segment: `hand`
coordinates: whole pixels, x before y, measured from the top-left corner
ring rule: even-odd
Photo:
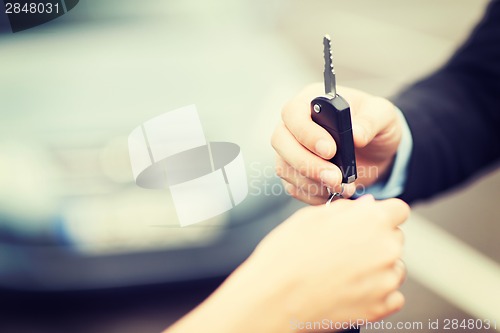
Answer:
[[[169,329],[165,333],[205,332],[210,333],[252,332],[275,333],[295,331],[293,325],[299,323],[327,320],[336,323],[347,323],[358,319],[375,321],[400,309],[404,303],[404,297],[398,290],[405,277],[405,270],[399,258],[402,252],[403,236],[398,226],[408,217],[409,209],[405,203],[396,199],[375,202],[371,196],[365,196],[357,200],[338,200],[329,206],[307,207],[297,212],[274,230],[261,242],[249,258],[203,303]]]
[[[341,170],[329,161],[336,153],[336,145],[334,140],[328,132],[312,121],[310,114],[310,101],[316,97],[323,95],[323,85],[315,84],[307,87],[287,104],[282,111],[282,123],[278,124],[273,134],[272,144],[277,153],[276,172],[283,180],[287,192],[296,198],[310,204],[323,204],[329,196],[326,187],[337,189],[341,181]],[[338,92],[350,103],[352,119],[354,140],[358,172],[358,180],[354,183],[348,185],[346,189],[347,196],[352,195],[356,189],[356,185],[367,186],[371,185],[386,175],[391,166],[402,136],[402,129],[399,118],[393,104],[384,98],[376,97],[354,89],[339,87]]]
[[[405,270],[400,257],[402,253],[403,235],[398,226],[405,221],[409,213],[409,208],[405,203],[396,199],[375,202],[370,195],[354,201],[339,200],[328,206],[308,207],[299,211],[270,233],[261,243],[248,261],[246,269],[256,273],[253,281],[267,287],[269,291],[280,292],[283,300],[281,307],[288,309],[287,320],[308,321],[319,321],[326,319],[340,323],[358,319],[377,320],[398,310],[404,305],[404,297],[398,290],[405,277]]]

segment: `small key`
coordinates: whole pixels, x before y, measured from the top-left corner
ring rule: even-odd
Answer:
[[[336,78],[332,60],[331,41],[329,36],[325,35],[323,39],[324,49],[324,61],[325,63],[324,74],[325,96],[316,97],[311,103],[311,114],[312,120],[325,129],[335,140],[337,147],[337,151],[334,157],[330,161],[339,167],[342,173],[342,183],[348,184],[354,182],[357,178],[357,172],[352,129],[351,117],[349,104],[341,96],[336,93]]]

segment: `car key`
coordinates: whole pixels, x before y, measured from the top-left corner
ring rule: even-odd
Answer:
[[[324,61],[325,63],[324,74],[325,96],[316,97],[311,103],[311,114],[312,120],[325,129],[335,140],[337,147],[337,151],[334,157],[330,161],[339,167],[342,173],[342,184],[349,184],[356,180],[357,176],[357,172],[351,121],[350,106],[341,96],[336,93],[336,81],[332,58],[331,39],[327,34],[323,37],[324,51]],[[343,193],[332,193],[332,197],[339,197]]]
[[[338,166],[342,173],[342,188],[341,192],[334,192],[328,189],[330,196],[326,204],[328,205],[334,200],[338,198],[342,198],[342,193],[344,189],[344,184],[348,184],[354,182],[357,178],[357,172],[353,139],[351,117],[349,104],[341,96],[336,93],[336,80],[332,57],[331,44],[331,38],[326,34],[323,39],[324,49],[324,61],[325,63],[324,74],[325,96],[317,97],[311,101],[311,116],[313,121],[325,129],[335,140],[337,147],[337,151],[334,157],[330,161]],[[360,333],[360,328],[353,328],[353,329],[342,331],[344,333]]]

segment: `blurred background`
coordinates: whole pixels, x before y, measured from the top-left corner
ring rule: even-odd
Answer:
[[[332,34],[338,83],[388,97],[409,83],[439,67],[462,42],[482,15],[488,1],[444,0],[299,0],[210,1],[190,0],[150,1],[84,0],[64,16],[24,32],[0,34],[0,332],[158,332],[183,315],[210,293],[252,250],[261,238],[302,205],[286,197],[273,171],[274,154],[268,142],[282,105],[306,84],[322,80],[322,35]],[[419,322],[474,318],[496,320],[500,328],[500,232],[498,200],[500,193],[500,173],[492,171],[468,186],[416,207],[406,226],[407,238],[406,259],[410,277],[404,288],[408,306],[387,321]],[[194,226],[180,229],[168,192],[136,188],[131,174],[126,137],[137,125],[159,114],[193,103],[197,106],[208,140],[233,142],[241,146],[249,179],[250,193],[244,203],[228,213]]]

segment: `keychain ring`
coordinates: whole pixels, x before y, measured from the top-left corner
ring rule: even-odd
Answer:
[[[343,183],[341,183],[341,192],[332,192],[329,187],[326,187],[327,191],[328,191],[329,195],[336,195],[334,194],[339,195],[343,195],[343,194],[345,190],[345,184]]]
[[[329,194],[329,197],[326,203],[327,206],[329,206],[334,199],[338,197],[341,199],[345,189],[344,184],[345,183],[341,183],[341,191],[339,192],[332,192],[328,186],[327,189],[327,190]]]
[[[339,195],[342,196],[345,190],[345,186],[344,185],[346,184],[342,183],[341,184],[341,193],[340,191]]]

